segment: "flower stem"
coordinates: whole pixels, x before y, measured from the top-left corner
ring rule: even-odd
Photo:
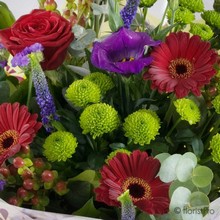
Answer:
[[[166,17],[167,11],[169,7],[169,6],[168,2],[164,12],[162,19],[158,27],[156,34],[158,34],[160,31]]]
[[[145,7],[143,7],[143,14],[142,27],[142,31],[145,32],[145,26],[147,25],[145,25],[147,13],[147,8]]]
[[[32,94],[32,89],[33,85],[32,78],[32,73],[30,70],[28,81],[29,79],[28,84],[28,93],[26,105],[29,109],[30,106],[30,102]]]
[[[169,125],[173,112],[173,102],[175,99],[175,97],[172,93],[170,99],[170,104],[164,118],[164,122],[168,123],[167,124],[167,127]]]
[[[181,118],[179,118],[174,124],[170,130],[168,132],[166,136],[167,139],[170,135],[171,135],[173,131],[176,127],[181,121]]]
[[[204,164],[212,160],[212,155],[209,155],[209,156],[199,161],[199,164]]]

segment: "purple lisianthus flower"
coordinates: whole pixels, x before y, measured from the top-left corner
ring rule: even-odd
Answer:
[[[93,48],[91,56],[91,60],[92,64],[98,68],[102,69],[107,71],[114,72],[124,75],[138,74],[143,68],[147,66],[152,62],[152,58],[149,56],[145,56],[144,52],[146,46],[156,46],[160,44],[160,41],[155,41],[147,34],[143,32],[135,32],[126,28],[122,27],[118,31],[113,33],[101,42],[95,42]]]

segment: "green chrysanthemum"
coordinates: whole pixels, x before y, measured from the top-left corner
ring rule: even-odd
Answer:
[[[180,7],[181,6],[187,8],[191,11],[194,12],[201,12],[205,9],[204,8],[203,0],[179,0]]]
[[[202,40],[209,40],[214,34],[210,26],[206,25],[207,24],[195,23],[191,23],[190,26],[190,30],[188,31],[194,35],[198,35],[200,36]]]
[[[220,144],[220,135],[218,132],[217,134],[213,136],[211,141],[210,142],[210,148],[212,151],[211,153],[213,161],[217,163],[220,163],[220,146],[219,148]]]
[[[139,8],[140,7],[148,7],[148,8],[154,5],[154,3],[158,0],[140,0]]]
[[[111,152],[106,159],[105,161],[108,165],[109,160],[110,160],[114,157],[115,157],[117,153],[122,153],[130,155],[131,153],[131,152],[125,149],[118,149],[116,150]]]
[[[106,133],[110,133],[118,127],[120,123],[119,117],[117,112],[114,108],[107,104],[103,103],[99,103],[97,104],[93,104],[85,108],[80,117],[80,125],[83,130],[83,134],[85,134],[90,133],[94,139],[101,136]]]
[[[99,87],[94,83],[88,80],[85,79],[79,80],[73,82],[66,91],[65,97],[74,105],[77,107],[84,107],[90,103],[96,103],[100,101],[101,97],[101,93]]]
[[[114,84],[111,78],[105,74],[104,74],[100,72],[96,72],[92,73],[84,77],[84,79],[88,80],[94,83],[99,86],[100,89],[103,96],[108,90],[109,90],[113,88],[114,86]]]
[[[212,10],[206,10],[208,11],[204,11],[201,15],[201,16],[205,21],[206,23],[212,27],[220,28],[220,13],[216,11]]]
[[[192,21],[196,19],[195,18],[194,14],[188,9],[183,7],[180,7],[176,10],[175,15],[175,19],[174,17],[175,22],[179,22],[181,23],[188,24],[192,22]],[[168,10],[167,15],[167,17],[169,21],[171,20],[172,12],[171,10]]]
[[[217,114],[220,114],[220,95],[217,95],[212,102],[213,107],[214,107]]]
[[[183,99],[178,99],[174,101],[174,104],[176,108],[176,110],[179,114],[181,116],[181,120],[187,120],[190,125],[195,124],[200,121],[201,115],[199,108],[193,100],[185,98],[181,98]]]
[[[126,118],[124,123],[123,126],[125,134],[125,136],[129,138],[136,144],[138,144],[142,146],[151,142],[151,140],[154,140],[156,135],[160,133],[158,133],[160,126],[160,120],[156,113],[150,110],[141,109],[131,114]]]
[[[44,150],[43,153],[48,160],[52,162],[57,161],[65,161],[73,155],[77,146],[77,141],[75,137],[74,137],[72,133],[64,131],[58,131],[49,135],[46,139],[44,144],[43,145]]]

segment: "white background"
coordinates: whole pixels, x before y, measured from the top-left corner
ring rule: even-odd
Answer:
[[[38,8],[38,0],[2,0],[0,1],[5,2],[13,13],[16,18],[17,18],[24,14],[28,14],[32,9]],[[167,3],[167,0],[157,0],[157,2],[149,9],[149,13],[153,16],[159,18],[161,18],[162,15]],[[213,5],[214,1],[215,0],[203,0],[205,7],[206,10],[211,9]],[[64,0],[56,0],[56,1],[58,5],[58,9],[62,10],[64,6],[66,1]]]

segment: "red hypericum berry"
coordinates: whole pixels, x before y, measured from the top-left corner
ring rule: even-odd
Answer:
[[[34,205],[35,206],[39,205],[39,198],[36,194],[31,200],[33,206]]]
[[[13,174],[13,176],[17,175],[17,168],[12,164],[8,166],[9,170],[12,176]]]
[[[45,165],[45,163],[42,158],[36,158],[33,160],[33,164],[35,168],[43,168]]]
[[[27,179],[31,179],[33,176],[32,172],[30,170],[26,169],[22,172],[21,178],[22,177],[23,180]]]
[[[217,88],[213,86],[214,87],[210,87],[208,90],[209,95],[212,97],[216,95],[217,93]]]
[[[27,190],[32,190],[34,185],[34,180],[32,179],[25,179],[23,182],[23,187]]]
[[[6,179],[10,174],[10,172],[8,168],[6,167],[0,167],[0,174],[2,174]]]
[[[54,180],[54,175],[52,171],[50,170],[46,170],[42,172],[44,173],[41,174],[42,181],[45,182],[50,182]]]
[[[30,146],[28,145],[24,146],[21,147],[21,152],[25,154],[28,154],[30,151]]]
[[[23,158],[19,157],[17,157],[13,159],[13,164],[15,168],[19,168],[24,166],[25,164]]]
[[[13,196],[9,198],[8,201],[9,204],[17,206],[19,205],[19,201],[17,197],[15,196]]]
[[[17,196],[20,198],[22,198],[22,199],[28,196],[28,191],[22,187],[18,188],[17,192]]]
[[[66,190],[67,186],[67,183],[64,181],[60,181],[56,183],[55,188],[56,191],[59,192]]]

